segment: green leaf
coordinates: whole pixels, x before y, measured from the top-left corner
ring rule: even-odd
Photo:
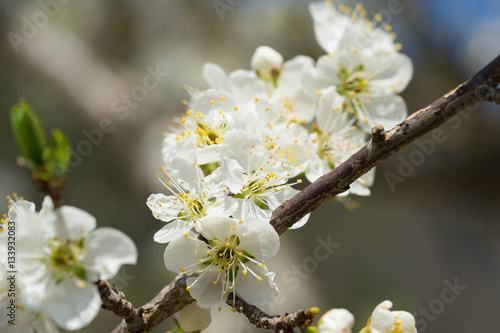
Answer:
[[[51,145],[46,150],[46,165],[47,171],[51,179],[62,179],[67,171],[70,160],[71,153],[71,149],[69,139],[58,129],[56,128],[51,131]]]
[[[43,157],[46,142],[45,137],[45,133],[41,122],[38,116],[33,111],[28,102],[24,99],[20,99],[19,103],[13,106],[11,112],[11,125],[16,142],[21,153],[26,160],[28,167],[33,170],[42,165],[44,161]]]

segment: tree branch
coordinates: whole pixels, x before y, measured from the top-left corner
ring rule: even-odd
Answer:
[[[306,214],[311,212],[324,202],[349,189],[349,185],[376,165],[422,135],[441,125],[449,119],[471,105],[481,101],[490,101],[500,104],[500,93],[497,87],[500,83],[500,55],[470,79],[428,106],[411,115],[387,133],[379,124],[372,129],[372,140],[343,163],[311,184],[280,206],[274,211],[270,222],[280,235]],[[106,280],[97,283],[100,290],[104,308],[112,311],[125,320],[112,332],[147,332],[164,320],[194,301],[186,290],[186,278],[195,275],[180,274],[151,301],[135,311],[130,302],[126,301],[123,294],[110,287]],[[293,332],[293,327],[298,327],[302,330],[309,324],[317,313],[314,307],[284,316],[270,316],[236,296],[236,309],[247,317],[251,323],[259,327],[270,329],[280,332]],[[226,302],[233,307],[232,296]]]
[[[111,287],[107,281],[100,281],[96,282],[103,303],[101,308],[111,311],[124,320],[113,331],[113,333],[124,333],[147,332],[175,313],[194,301],[186,289],[186,278],[197,275],[193,273],[181,273],[170,284],[165,287],[149,302],[136,310],[131,303],[125,299],[125,295],[117,290],[115,286]]]
[[[277,208],[273,213],[270,222],[280,235],[304,216],[314,210],[324,202],[349,189],[349,185],[382,161],[422,135],[439,126],[455,115],[469,106],[481,101],[493,101],[498,103],[500,99],[500,93],[496,88],[500,82],[500,55],[470,79],[428,106],[411,115],[402,122],[382,136],[383,128],[376,126],[372,129],[372,140],[343,163],[330,172],[324,175]]]
[[[251,324],[255,325],[257,328],[272,329],[278,332],[294,332],[293,327],[299,327],[302,332],[305,326],[311,325],[314,317],[319,313],[319,309],[315,307],[304,310],[298,310],[297,312],[283,316],[274,315],[270,315],[262,311],[255,306],[248,304],[238,296],[235,297],[235,302],[233,305],[233,297],[231,293],[226,302],[229,305],[247,317]]]

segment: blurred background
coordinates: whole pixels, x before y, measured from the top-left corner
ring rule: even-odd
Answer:
[[[64,194],[64,203],[86,210],[97,218],[98,225],[118,228],[133,238],[139,249],[139,265],[124,267],[115,281],[137,308],[147,302],[175,276],[164,268],[163,255],[165,245],[154,243],[152,236],[164,223],[153,218],[145,203],[147,196],[166,190],[154,178],[162,162],[160,151],[163,135],[173,117],[184,111],[182,100],[189,98],[182,85],[208,88],[201,76],[202,65],[208,61],[218,63],[228,72],[241,68],[249,70],[251,57],[256,47],[266,44],[281,52],[286,60],[302,53],[317,59],[323,52],[316,42],[306,1],[197,0],[141,1],[137,0],[39,1],[4,0],[0,2],[0,129],[0,195],[16,192],[40,206],[43,198],[30,182],[27,171],[16,165],[17,150],[9,124],[9,111],[22,95],[28,100],[42,119],[47,131],[56,126],[68,135],[76,152]],[[276,281],[283,294],[266,311],[279,314],[317,305],[323,311],[336,306],[349,309],[356,317],[355,332],[362,328],[376,305],[386,299],[394,301],[394,308],[414,312],[420,332],[497,332],[500,312],[500,184],[500,106],[485,103],[458,116],[442,127],[445,137],[430,154],[423,154],[422,143],[433,139],[429,134],[379,165],[371,197],[354,198],[361,202],[361,209],[351,212],[335,201],[325,204],[312,214],[310,222],[303,228],[286,232],[281,238],[281,254],[267,265],[277,273]],[[414,79],[402,94],[411,113],[427,105],[464,81],[500,53],[500,2],[493,0],[418,0],[381,0],[364,2],[369,13],[381,12],[397,34],[404,52],[413,59],[415,71]],[[227,307],[220,313],[213,312],[214,323],[204,332],[255,332],[242,315],[231,313]],[[108,332],[119,323],[118,317],[103,311],[83,332]],[[145,76],[156,71],[156,86],[150,90],[141,89]],[[107,118],[113,129],[98,135],[102,120]],[[154,331],[164,332],[173,326],[170,319]],[[411,168],[404,173],[402,165],[411,160]],[[400,175],[399,181],[388,181],[392,175]],[[132,101],[125,97],[132,93],[139,97]],[[328,253],[324,243],[335,243]],[[450,291],[453,284],[467,287]]]

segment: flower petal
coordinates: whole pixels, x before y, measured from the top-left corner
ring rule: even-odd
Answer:
[[[347,28],[351,25],[348,17],[337,12],[332,4],[328,5],[322,2],[312,2],[308,5],[314,22],[314,29],[317,41],[326,52],[331,53],[337,50],[339,43]]]
[[[147,205],[151,210],[154,217],[161,220],[165,222],[170,222],[178,217],[179,213],[182,209],[182,205],[176,204],[172,204],[178,199],[174,196],[168,196],[161,194],[151,194],[147,200]]]
[[[242,228],[236,220],[230,218],[214,217],[209,217],[200,220],[198,226],[198,230],[205,238],[210,239],[216,239],[224,241],[229,238],[231,234],[240,234],[237,229]],[[231,227],[235,227],[236,232],[232,231]]]
[[[379,124],[383,126],[386,131],[391,129],[407,117],[407,107],[403,98],[395,94],[391,94],[380,97],[376,97],[376,96],[364,98],[361,104],[363,111],[368,120],[366,124],[367,128]]]
[[[63,206],[55,211],[58,219],[62,219],[65,224],[67,231],[67,235],[70,240],[85,238],[91,231],[95,229],[96,225],[96,221],[95,217],[84,211],[75,207],[69,206]]]
[[[46,299],[45,297],[44,306],[41,311],[56,322],[57,325],[66,330],[77,330],[89,324],[99,312],[101,305],[101,300],[96,286],[90,282],[83,285],[78,285],[73,278],[67,278],[58,284],[51,284],[48,289]]]
[[[275,274],[267,270],[266,266],[262,267],[250,262],[246,265],[258,276],[262,278],[260,282],[254,275],[249,272],[244,276],[240,271],[237,277],[235,290],[237,294],[243,298],[247,303],[258,306],[265,306],[271,303],[275,298],[279,292],[277,285],[273,282]]]
[[[117,274],[121,266],[125,264],[136,264],[137,260],[137,249],[133,241],[125,234],[117,229],[104,227],[92,232],[86,239],[85,248],[87,254],[83,261],[83,265],[87,272],[87,279],[91,281],[95,281],[99,279],[111,279]]]
[[[227,77],[226,72],[218,65],[210,62],[203,65],[202,75],[205,80],[211,88],[216,89],[220,89],[227,90]]]
[[[276,255],[279,249],[280,244],[278,235],[274,228],[270,225],[268,220],[264,220],[252,218],[248,218],[241,224],[239,224],[240,228],[245,226],[246,230],[243,234],[238,233],[240,241],[238,248],[245,250],[250,254],[255,257],[256,260],[265,262]]]
[[[203,308],[207,308],[225,301],[228,295],[223,295],[223,283],[224,281],[221,275],[218,279],[219,274],[214,266],[209,268],[206,268],[200,276],[196,278],[188,278],[186,281],[188,286],[191,286],[190,295],[196,300],[199,307]]]
[[[232,193],[237,194],[242,190],[245,184],[242,177],[245,171],[236,160],[225,157],[223,157],[221,166],[222,176],[223,183],[227,186]]]
[[[378,88],[375,90],[385,94],[392,93],[399,93],[404,90],[409,83],[413,75],[413,67],[411,59],[404,54],[395,52],[389,54],[386,56],[376,56],[377,62],[371,66],[375,69],[377,73],[370,81],[370,86]]]
[[[154,241],[160,243],[167,243],[178,237],[183,235],[192,229],[194,223],[187,223],[183,221],[178,220],[170,223],[166,225],[161,229],[154,234]]]
[[[164,260],[166,268],[171,271],[176,273],[180,272],[180,269],[193,264],[197,264],[199,259],[206,257],[207,245],[200,240],[193,238],[197,236],[193,232],[189,232],[187,237],[179,237],[171,241],[166,248],[164,254]],[[198,265],[192,268],[195,271],[202,265]]]

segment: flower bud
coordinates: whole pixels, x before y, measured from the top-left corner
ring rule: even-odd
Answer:
[[[352,326],[354,325],[354,317],[348,310],[344,309],[331,309],[324,314],[319,320],[318,331],[320,333],[351,333]]]
[[[251,62],[251,67],[257,74],[262,79],[267,81],[271,81],[275,82],[281,70],[283,63],[283,59],[282,55],[275,50],[267,46],[259,46],[255,51],[252,57]]]
[[[71,149],[69,140],[66,135],[56,128],[51,130],[51,143],[50,148],[47,149],[46,158],[47,156],[47,165],[46,165],[49,176],[50,174],[50,179],[62,179],[67,171],[70,160],[71,153]]]
[[[369,331],[372,333],[389,333],[394,332],[417,333],[417,330],[415,326],[415,320],[412,314],[405,311],[391,311],[392,305],[393,305],[391,301],[386,300],[377,306],[373,312],[369,322]]]
[[[13,106],[11,113],[11,124],[14,136],[18,146],[30,169],[35,169],[43,163],[43,156],[45,148],[45,133],[40,120],[26,100],[21,99],[19,103]]]

